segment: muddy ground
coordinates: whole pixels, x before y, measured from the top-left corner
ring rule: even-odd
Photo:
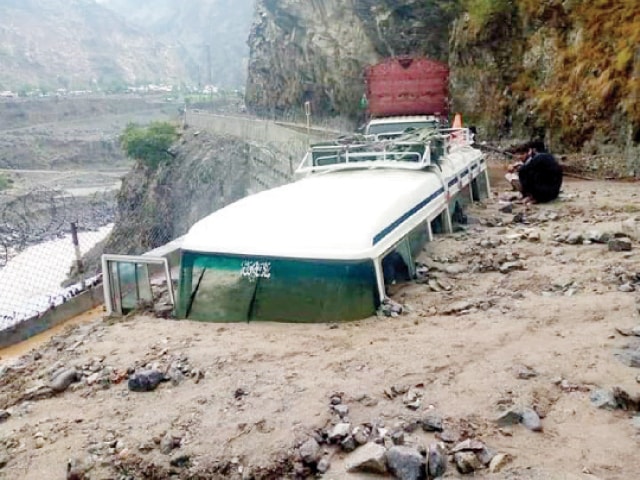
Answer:
[[[640,475],[640,419],[635,419],[640,383],[640,352],[620,349],[634,342],[632,328],[640,325],[637,302],[640,294],[640,263],[637,256],[640,210],[638,183],[568,180],[560,200],[548,205],[513,205],[512,213],[503,213],[506,183],[494,184],[494,198],[469,209],[470,222],[465,231],[439,237],[427,247],[421,259],[428,273],[418,281],[398,287],[393,299],[407,307],[398,317],[381,316],[344,324],[209,324],[135,316],[119,320],[104,319],[99,311],[86,323],[74,326],[20,357],[0,351],[0,479],[76,478],[288,478],[312,476],[321,460],[325,479],[380,478],[376,475],[345,472],[358,450],[333,429],[344,422],[367,433],[367,439],[391,447],[394,442],[421,449],[441,439],[448,451],[465,438],[476,439],[495,453],[505,454],[508,462],[493,471],[478,464],[475,474],[463,475],[449,462],[445,478],[527,479],[631,479]],[[127,375],[154,367],[172,377],[150,392],[133,392],[127,388]],[[506,411],[520,412],[529,407],[541,419],[542,431],[532,431],[523,424],[499,425],[495,419]],[[426,432],[425,416],[442,419],[442,432]],[[301,455],[298,447],[312,437],[321,451]],[[60,372],[78,382],[61,385]]]

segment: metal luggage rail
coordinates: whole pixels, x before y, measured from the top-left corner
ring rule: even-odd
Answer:
[[[393,168],[400,169],[421,170],[438,163],[439,159],[458,148],[471,145],[472,138],[468,128],[461,129],[417,130],[395,137],[388,137],[381,138],[375,135],[356,135],[339,139],[335,141],[318,143],[311,146],[305,155],[295,173],[301,174],[351,169],[374,168]]]

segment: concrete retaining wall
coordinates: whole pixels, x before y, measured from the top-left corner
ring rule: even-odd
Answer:
[[[68,300],[64,303],[38,317],[33,317],[17,324],[9,328],[0,331],[0,349],[23,341],[53,327],[96,307],[104,303],[104,299],[102,285],[97,285]]]

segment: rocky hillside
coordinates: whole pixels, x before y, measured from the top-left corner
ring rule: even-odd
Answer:
[[[134,168],[123,180],[123,184],[117,199],[116,227],[105,249],[105,253],[139,254],[164,244],[186,233],[193,223],[210,213],[246,195],[250,184],[249,145],[232,137],[211,136],[203,132],[184,131],[181,139],[171,149],[175,157],[171,162],[163,164],[154,170],[139,163]]]
[[[626,173],[640,175],[640,101],[640,20],[637,0],[621,0],[616,2],[505,0],[463,0],[450,2],[402,0],[387,1],[321,0],[310,2],[259,0],[249,42],[251,50],[247,87],[247,102],[256,112],[295,111],[307,100],[311,100],[316,114],[363,117],[358,105],[363,92],[362,72],[365,65],[393,55],[424,55],[450,61],[452,100],[455,109],[464,113],[465,119],[478,125],[487,139],[542,136],[557,151],[612,155]]]
[[[209,67],[211,70],[211,79],[214,84],[226,87],[238,87],[244,85],[249,51],[246,43],[250,27],[254,0],[191,0],[187,2],[176,0],[96,0],[102,5],[114,11],[130,23],[153,34],[167,44],[171,44],[180,52],[180,56],[185,62],[192,80],[196,83],[209,83]]]
[[[448,25],[455,17],[456,8],[450,6],[456,2],[425,1],[319,0],[311,2],[258,0],[249,42],[251,53],[249,65],[246,98],[247,104],[257,112],[281,112],[298,109],[308,100],[312,102],[314,111],[332,115],[343,114],[354,117],[358,115],[359,102],[363,92],[362,66],[388,56],[407,54],[420,54],[442,59],[447,57],[447,39]]]
[[[455,106],[483,124],[490,135],[530,135],[538,132],[546,136],[549,143],[559,149],[605,154],[624,153],[632,171],[635,156],[635,174],[640,175],[637,146],[640,140],[640,19],[637,0],[622,0],[614,2],[505,0],[480,8],[486,2],[470,1],[471,8],[454,23],[451,39],[450,60]]]
[[[60,88],[71,90],[83,90],[98,84],[107,86],[115,83],[156,82],[178,82],[186,77],[185,66],[177,50],[158,42],[150,35],[125,23],[118,15],[91,0],[75,0],[70,2],[61,0],[5,0],[0,3],[0,16],[3,20],[0,29],[0,90],[12,90],[34,88],[53,90]]]

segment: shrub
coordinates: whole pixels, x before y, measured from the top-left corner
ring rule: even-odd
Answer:
[[[1,173],[0,174],[0,191],[6,190],[12,187],[13,183],[13,180],[6,175]]]
[[[176,126],[170,123],[164,122],[153,122],[148,127],[144,127],[134,124],[129,124],[120,138],[121,145],[127,155],[131,158],[147,166],[156,169],[160,164],[171,161],[174,155],[168,150],[173,142],[177,140],[178,136]]]

